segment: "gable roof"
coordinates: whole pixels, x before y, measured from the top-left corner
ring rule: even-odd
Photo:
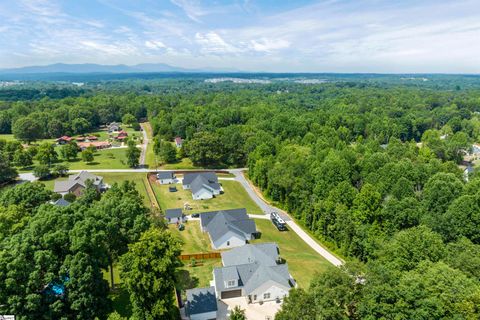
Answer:
[[[85,184],[79,181],[65,180],[67,181],[55,181],[54,188],[54,192],[59,193],[67,193],[71,191],[77,185],[83,188],[87,187],[86,186]]]
[[[197,194],[198,193],[205,189],[206,190],[212,193],[215,191],[220,191],[221,189],[220,184],[211,180],[207,179],[204,175],[199,175],[191,182],[190,187],[191,190],[193,194]]]
[[[157,178],[160,179],[173,179],[174,175],[174,172],[172,171],[161,171],[157,173]]]
[[[55,181],[54,192],[59,193],[69,192],[77,185],[83,188],[86,188],[86,181],[89,180],[96,186],[98,186],[103,182],[103,177],[97,176],[90,173],[86,171],[81,171],[75,175],[71,175],[68,180],[64,181]]]
[[[177,136],[174,140],[176,144],[182,144],[183,140],[182,138]]]
[[[247,245],[229,250],[231,251],[221,253],[224,267],[218,268],[214,268],[214,275],[215,285],[218,292],[226,290],[243,289],[245,295],[249,294],[264,284],[271,281],[287,290],[295,286],[295,282],[291,277],[289,273],[287,264],[277,264],[276,259],[278,256],[278,248],[276,244],[272,243],[264,243],[266,244]],[[226,288],[225,283],[230,280],[238,280],[238,286],[234,288]],[[250,261],[247,263],[242,263],[246,261]]]
[[[182,217],[183,213],[181,208],[176,208],[174,209],[167,209],[165,212],[166,219],[167,218],[178,218]]]
[[[217,311],[217,301],[214,287],[208,287],[206,288],[198,288],[186,290],[187,303],[186,304],[186,311],[187,315],[192,315],[205,313],[210,312]]]
[[[224,266],[228,266],[246,264],[252,263],[256,261],[261,263],[262,265],[271,266],[276,265],[279,257],[279,249],[276,243],[261,243],[259,244],[247,244],[243,246],[221,253],[223,264]]]
[[[59,199],[53,203],[54,205],[64,207],[70,205],[70,204],[71,203],[66,200],[62,198]]]
[[[211,183],[218,183],[218,179],[217,175],[213,172],[197,172],[195,173],[185,173],[183,179],[183,185],[190,185],[193,181],[193,180],[199,176],[201,176],[205,178]]]
[[[216,243],[223,236],[228,233],[233,233],[241,237],[247,237],[245,236],[256,232],[256,226],[254,221],[248,217],[245,207],[241,209],[235,209],[219,211],[206,212],[200,214],[201,225],[210,235],[212,242]]]

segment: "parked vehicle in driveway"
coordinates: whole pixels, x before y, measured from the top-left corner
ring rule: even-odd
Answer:
[[[272,222],[277,228],[280,231],[285,231],[287,230],[286,223],[279,215],[277,212],[273,212],[270,214],[270,218]]]

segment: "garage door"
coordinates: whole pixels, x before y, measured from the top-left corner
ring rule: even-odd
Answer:
[[[241,289],[237,290],[225,291],[221,293],[221,299],[225,299],[239,297],[241,296]]]

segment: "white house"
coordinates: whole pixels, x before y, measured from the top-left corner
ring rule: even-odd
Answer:
[[[171,184],[176,183],[176,179],[175,175],[173,171],[162,171],[157,173],[157,180],[158,180],[160,184],[164,185],[165,184]]]
[[[211,172],[202,172],[198,173],[186,173],[182,181],[182,185],[185,190],[191,190],[192,194],[192,198],[195,200],[201,200],[210,199],[217,195],[221,194],[222,191],[223,193],[223,189],[218,182],[218,178],[215,173]]]
[[[173,224],[182,223],[184,222],[184,216],[181,208],[178,208],[174,209],[167,209],[165,212],[165,218],[169,224]]]
[[[214,268],[213,274],[214,278],[212,282],[215,288],[215,293],[218,299],[226,299],[238,297],[245,297],[248,303],[256,303],[275,300],[281,301],[288,295],[291,288],[296,287],[296,282],[289,273],[287,264],[280,259],[278,246],[274,243],[250,244],[221,253],[223,266],[219,268]]]
[[[223,249],[241,246],[247,243],[254,238],[257,232],[254,220],[249,218],[246,212],[246,209],[242,208],[243,209],[235,209],[218,211],[206,212],[200,214],[201,227],[203,232],[208,232],[213,249]]]

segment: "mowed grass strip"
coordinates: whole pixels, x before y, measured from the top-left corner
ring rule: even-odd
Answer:
[[[249,214],[262,214],[262,211],[250,197],[243,187],[239,182],[230,180],[219,180],[219,181],[224,189],[224,193],[215,197],[216,198],[205,200],[192,200],[191,190],[183,190],[182,184],[174,184],[177,188],[177,192],[169,192],[169,185],[161,185],[157,182],[151,184],[153,188],[160,206],[164,210],[174,208],[183,208],[185,203],[188,203],[192,209],[187,212],[188,214],[200,212],[231,209],[241,208],[245,208]]]
[[[281,232],[277,230],[270,220],[255,219],[257,230],[261,232],[261,238],[252,241],[252,243],[269,242],[273,242],[277,243],[280,249],[280,256],[284,258],[288,264],[290,272],[301,288],[308,288],[310,282],[316,273],[321,273],[329,268],[333,268],[333,266],[310,247],[292,230]]]

